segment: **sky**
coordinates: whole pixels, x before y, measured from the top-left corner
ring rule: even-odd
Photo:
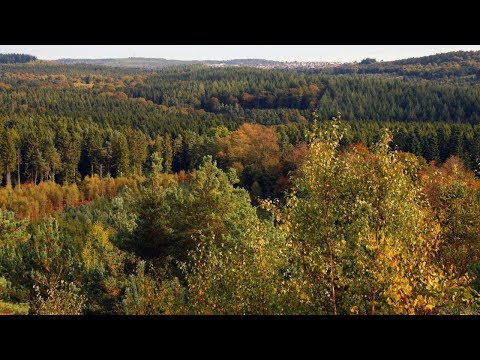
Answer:
[[[317,61],[348,62],[359,61],[365,58],[370,57],[386,61],[413,57],[417,57],[458,50],[480,50],[480,45],[0,45],[0,53],[24,53],[34,55],[40,59],[49,60],[64,58],[110,58],[143,57],[185,60],[223,60],[247,58],[258,58],[282,61]]]

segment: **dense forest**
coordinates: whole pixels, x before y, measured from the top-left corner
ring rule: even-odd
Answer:
[[[357,64],[347,64],[334,69],[327,69],[321,71],[325,73],[344,74],[377,74],[418,78],[451,82],[478,83],[480,78],[480,52],[476,51],[458,51],[416,58],[412,58],[386,62],[378,62],[374,59],[365,59]]]
[[[23,54],[0,54],[0,64],[8,64],[23,63],[27,63],[32,62],[38,60],[35,56]]]
[[[270,70],[240,67],[213,68],[201,65],[176,66],[160,70],[40,61],[26,55],[0,55],[0,153],[0,314],[470,314],[479,312],[480,270],[480,87],[477,82],[479,52],[459,52],[379,64],[371,59],[358,64],[319,70]]]

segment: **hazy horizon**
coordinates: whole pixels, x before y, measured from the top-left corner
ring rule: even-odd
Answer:
[[[480,50],[480,45],[0,45],[0,53],[24,53],[34,55],[43,60],[53,60],[65,58],[80,59],[94,59],[139,57],[146,58],[162,58],[176,60],[226,60],[251,58],[282,61],[317,61],[350,62],[357,61],[369,57],[375,58],[379,61],[388,61],[413,57],[418,57],[459,50]]]

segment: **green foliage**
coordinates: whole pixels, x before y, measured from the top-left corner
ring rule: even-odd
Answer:
[[[210,157],[205,159],[203,163],[190,182],[182,184],[173,181],[166,187],[157,187],[145,188],[134,204],[137,225],[131,236],[124,239],[124,247],[144,258],[164,258],[171,255],[176,259],[184,260],[188,251],[195,247],[196,241],[200,236],[215,236],[221,240],[224,234],[235,232],[242,232],[248,220],[255,217],[255,211],[251,208],[248,194],[245,190],[234,188],[233,184],[238,181],[233,170],[227,174],[219,169]]]
[[[37,57],[32,55],[22,54],[18,54],[14,53],[16,54],[0,54],[0,64],[8,64],[25,63],[32,62],[38,59],[37,58]]]
[[[0,276],[0,315],[24,315],[28,314],[29,308],[28,303],[14,303],[10,301],[15,297],[15,291],[12,287],[11,283],[10,283],[4,278]]]
[[[28,240],[29,236],[26,228],[28,224],[27,221],[17,220],[13,212],[0,209],[0,252],[4,247],[15,246],[21,242]]]
[[[3,169],[6,179],[6,186],[12,186],[11,174],[16,166],[18,155],[18,143],[20,139],[19,135],[15,129],[6,128],[0,131],[0,164]]]
[[[196,249],[190,253],[189,263],[183,266],[186,276],[188,301],[187,306],[188,313],[199,314],[281,314],[291,312],[288,307],[290,294],[282,288],[288,265],[288,250],[284,245],[284,240],[281,235],[271,224],[257,220],[250,222],[244,232],[225,235],[226,241],[221,242],[213,236],[203,238]]]
[[[16,248],[29,240],[30,236],[27,229],[28,222],[16,220],[13,212],[0,210],[0,278],[2,285],[0,300],[10,301],[11,300],[15,301],[28,300],[23,289],[18,288],[18,282],[11,272],[12,270],[21,272],[28,271],[21,263],[21,260],[16,252]],[[13,281],[14,286],[11,285]]]
[[[127,255],[114,246],[110,239],[111,235],[101,224],[95,223],[89,230],[86,236],[81,253],[81,260],[82,268],[79,272],[79,277],[82,281],[81,285],[83,293],[86,297],[85,302],[86,310],[90,313],[114,313],[118,311],[117,304],[123,288],[126,276],[125,273],[125,264],[127,261]]]
[[[412,58],[386,62],[375,62],[374,59],[365,59],[357,65],[345,65],[332,69],[320,70],[323,72],[337,74],[379,74],[393,76],[402,76],[434,80],[439,80],[453,82],[465,82],[469,83],[474,82],[478,82],[478,71],[480,67],[480,52],[476,51],[458,51],[416,58]]]
[[[367,58],[363,59],[360,63],[362,65],[375,64],[377,62],[376,59],[372,58]]]

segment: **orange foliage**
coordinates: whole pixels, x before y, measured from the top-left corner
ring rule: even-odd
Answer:
[[[306,156],[308,152],[308,147],[306,143],[304,142],[300,142],[302,143],[297,144],[292,150],[285,155],[283,160],[288,170],[295,170],[299,168],[302,164],[306,158]]]
[[[75,184],[66,185],[62,186],[53,182],[43,182],[37,185],[31,184],[23,184],[14,188],[0,188],[0,208],[14,212],[18,218],[26,218],[39,219],[56,211],[62,210],[66,205],[72,206],[76,206],[90,202],[100,196],[106,196],[113,197],[122,189],[127,185],[134,190],[138,189],[139,182],[143,181],[143,178],[111,178],[99,179],[96,174],[93,178],[88,177],[80,184],[80,188]]]
[[[190,176],[189,175],[185,173],[186,172],[182,170],[177,174],[176,175],[176,179],[179,184],[185,183],[189,181],[190,180]]]
[[[80,192],[76,185],[62,186],[52,182],[44,182],[37,185],[29,184],[24,184],[20,187],[10,188],[4,188],[0,189],[0,208],[15,212],[18,218],[32,218],[37,219],[61,209],[67,204],[75,206],[81,198]]]
[[[365,155],[363,156],[370,154],[370,151],[367,146],[360,142],[350,146],[351,150],[358,154]]]
[[[248,93],[244,93],[242,97],[243,101],[248,102],[250,102],[254,100],[255,98],[255,96],[251,94]]]
[[[80,183],[80,188],[82,192],[82,195],[85,200],[91,201],[101,196],[105,196],[112,197],[117,195],[119,191],[127,186],[132,189],[136,191],[138,188],[138,183],[144,180],[142,177],[137,177],[127,178],[123,177],[115,178],[106,178],[100,179],[98,175],[96,174],[91,177],[87,175],[81,184]]]
[[[473,172],[467,169],[462,160],[457,157],[452,157],[439,167],[432,162],[426,170],[422,171],[419,177],[424,189],[424,195],[435,215],[442,227],[442,233],[443,241],[440,248],[441,259],[444,264],[448,266],[453,264],[461,272],[467,271],[469,264],[474,264],[480,262],[480,208],[479,204],[480,196],[480,180],[476,178]]]
[[[424,191],[430,201],[436,202],[440,195],[439,192],[444,188],[452,184],[463,184],[468,188],[476,190],[480,190],[480,180],[476,178],[474,173],[467,169],[462,159],[454,155],[439,167],[433,162],[431,162],[426,170],[420,172],[419,177],[424,186]]]
[[[245,123],[240,128],[224,138],[219,140],[218,158],[223,158],[240,173],[245,167],[250,166],[259,172],[275,175],[279,170],[281,153],[278,141],[278,136],[274,127],[267,127],[262,125]]]

